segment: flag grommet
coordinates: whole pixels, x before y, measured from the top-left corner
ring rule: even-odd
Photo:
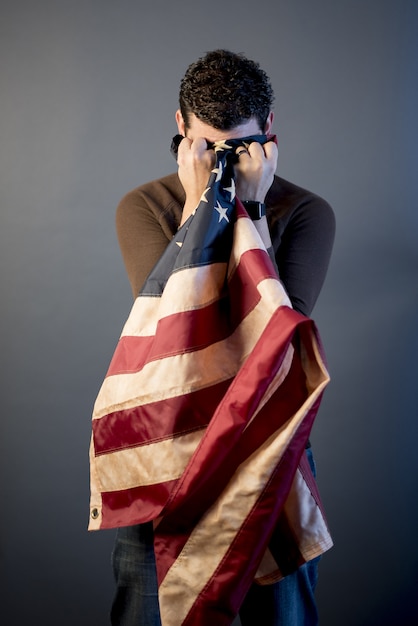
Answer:
[[[99,517],[99,510],[97,508],[93,508],[91,511],[91,517],[94,521],[95,520]]]

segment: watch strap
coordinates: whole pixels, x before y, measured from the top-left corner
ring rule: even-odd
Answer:
[[[266,215],[266,208],[264,203],[255,201],[243,201],[242,203],[248,214],[251,219],[255,221],[260,219]]]

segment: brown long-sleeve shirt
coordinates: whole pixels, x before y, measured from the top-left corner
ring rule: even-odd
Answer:
[[[326,201],[312,193],[276,176],[266,198],[267,217],[275,256],[280,276],[295,309],[306,315],[310,315],[322,287],[327,271],[335,234],[335,220],[333,211]],[[122,199],[117,209],[116,220],[118,239],[134,297],[138,294],[147,276],[164,251],[176,231],[180,222],[185,195],[177,173],[147,183],[128,192]]]

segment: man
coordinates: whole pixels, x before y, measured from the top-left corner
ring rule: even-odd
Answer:
[[[273,91],[268,77],[258,64],[232,52],[218,49],[207,54],[189,67],[180,85],[180,107],[176,114],[178,132],[183,137],[177,152],[178,172],[144,185],[130,192],[122,199],[117,211],[117,230],[122,253],[134,297],[138,294],[147,276],[177,231],[194,212],[202,196],[215,162],[214,142],[267,134],[266,143],[252,142],[244,150],[241,145],[236,151],[235,177],[236,194],[250,213],[257,209],[255,224],[267,250],[271,252],[294,309],[305,315],[310,315],[324,281],[332,248],[335,226],[333,212],[327,203],[317,196],[275,175],[278,151],[276,143],[270,136],[273,124]],[[112,608],[112,624],[123,626],[145,625],[154,626],[160,624],[153,544],[153,532],[150,524],[119,528],[112,560],[118,588]],[[240,609],[240,618],[243,625],[286,626],[313,625],[317,623],[317,613],[314,596],[318,564],[315,560],[307,563],[278,583],[262,586],[253,584]],[[306,452],[313,464],[309,443]]]

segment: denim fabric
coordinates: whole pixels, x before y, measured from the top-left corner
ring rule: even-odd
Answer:
[[[112,559],[116,585],[116,592],[111,611],[111,626],[161,626],[158,599],[157,582],[153,544],[153,534],[152,523],[118,529]],[[239,613],[242,626],[317,626],[318,619],[314,593],[317,580],[318,559],[314,559],[274,585],[261,586],[254,584],[247,595]],[[315,476],[315,467],[310,447],[306,452]]]
[[[114,549],[112,555],[112,562],[116,585],[116,591],[111,610],[111,626],[161,626],[158,598],[158,591],[153,542],[153,532],[152,523],[118,528]]]
[[[253,584],[242,605],[239,613],[242,626],[257,626],[261,624],[265,626],[318,626],[318,614],[314,594],[317,578],[318,558],[305,564],[292,574],[288,575],[281,581],[273,585],[262,586]]]

